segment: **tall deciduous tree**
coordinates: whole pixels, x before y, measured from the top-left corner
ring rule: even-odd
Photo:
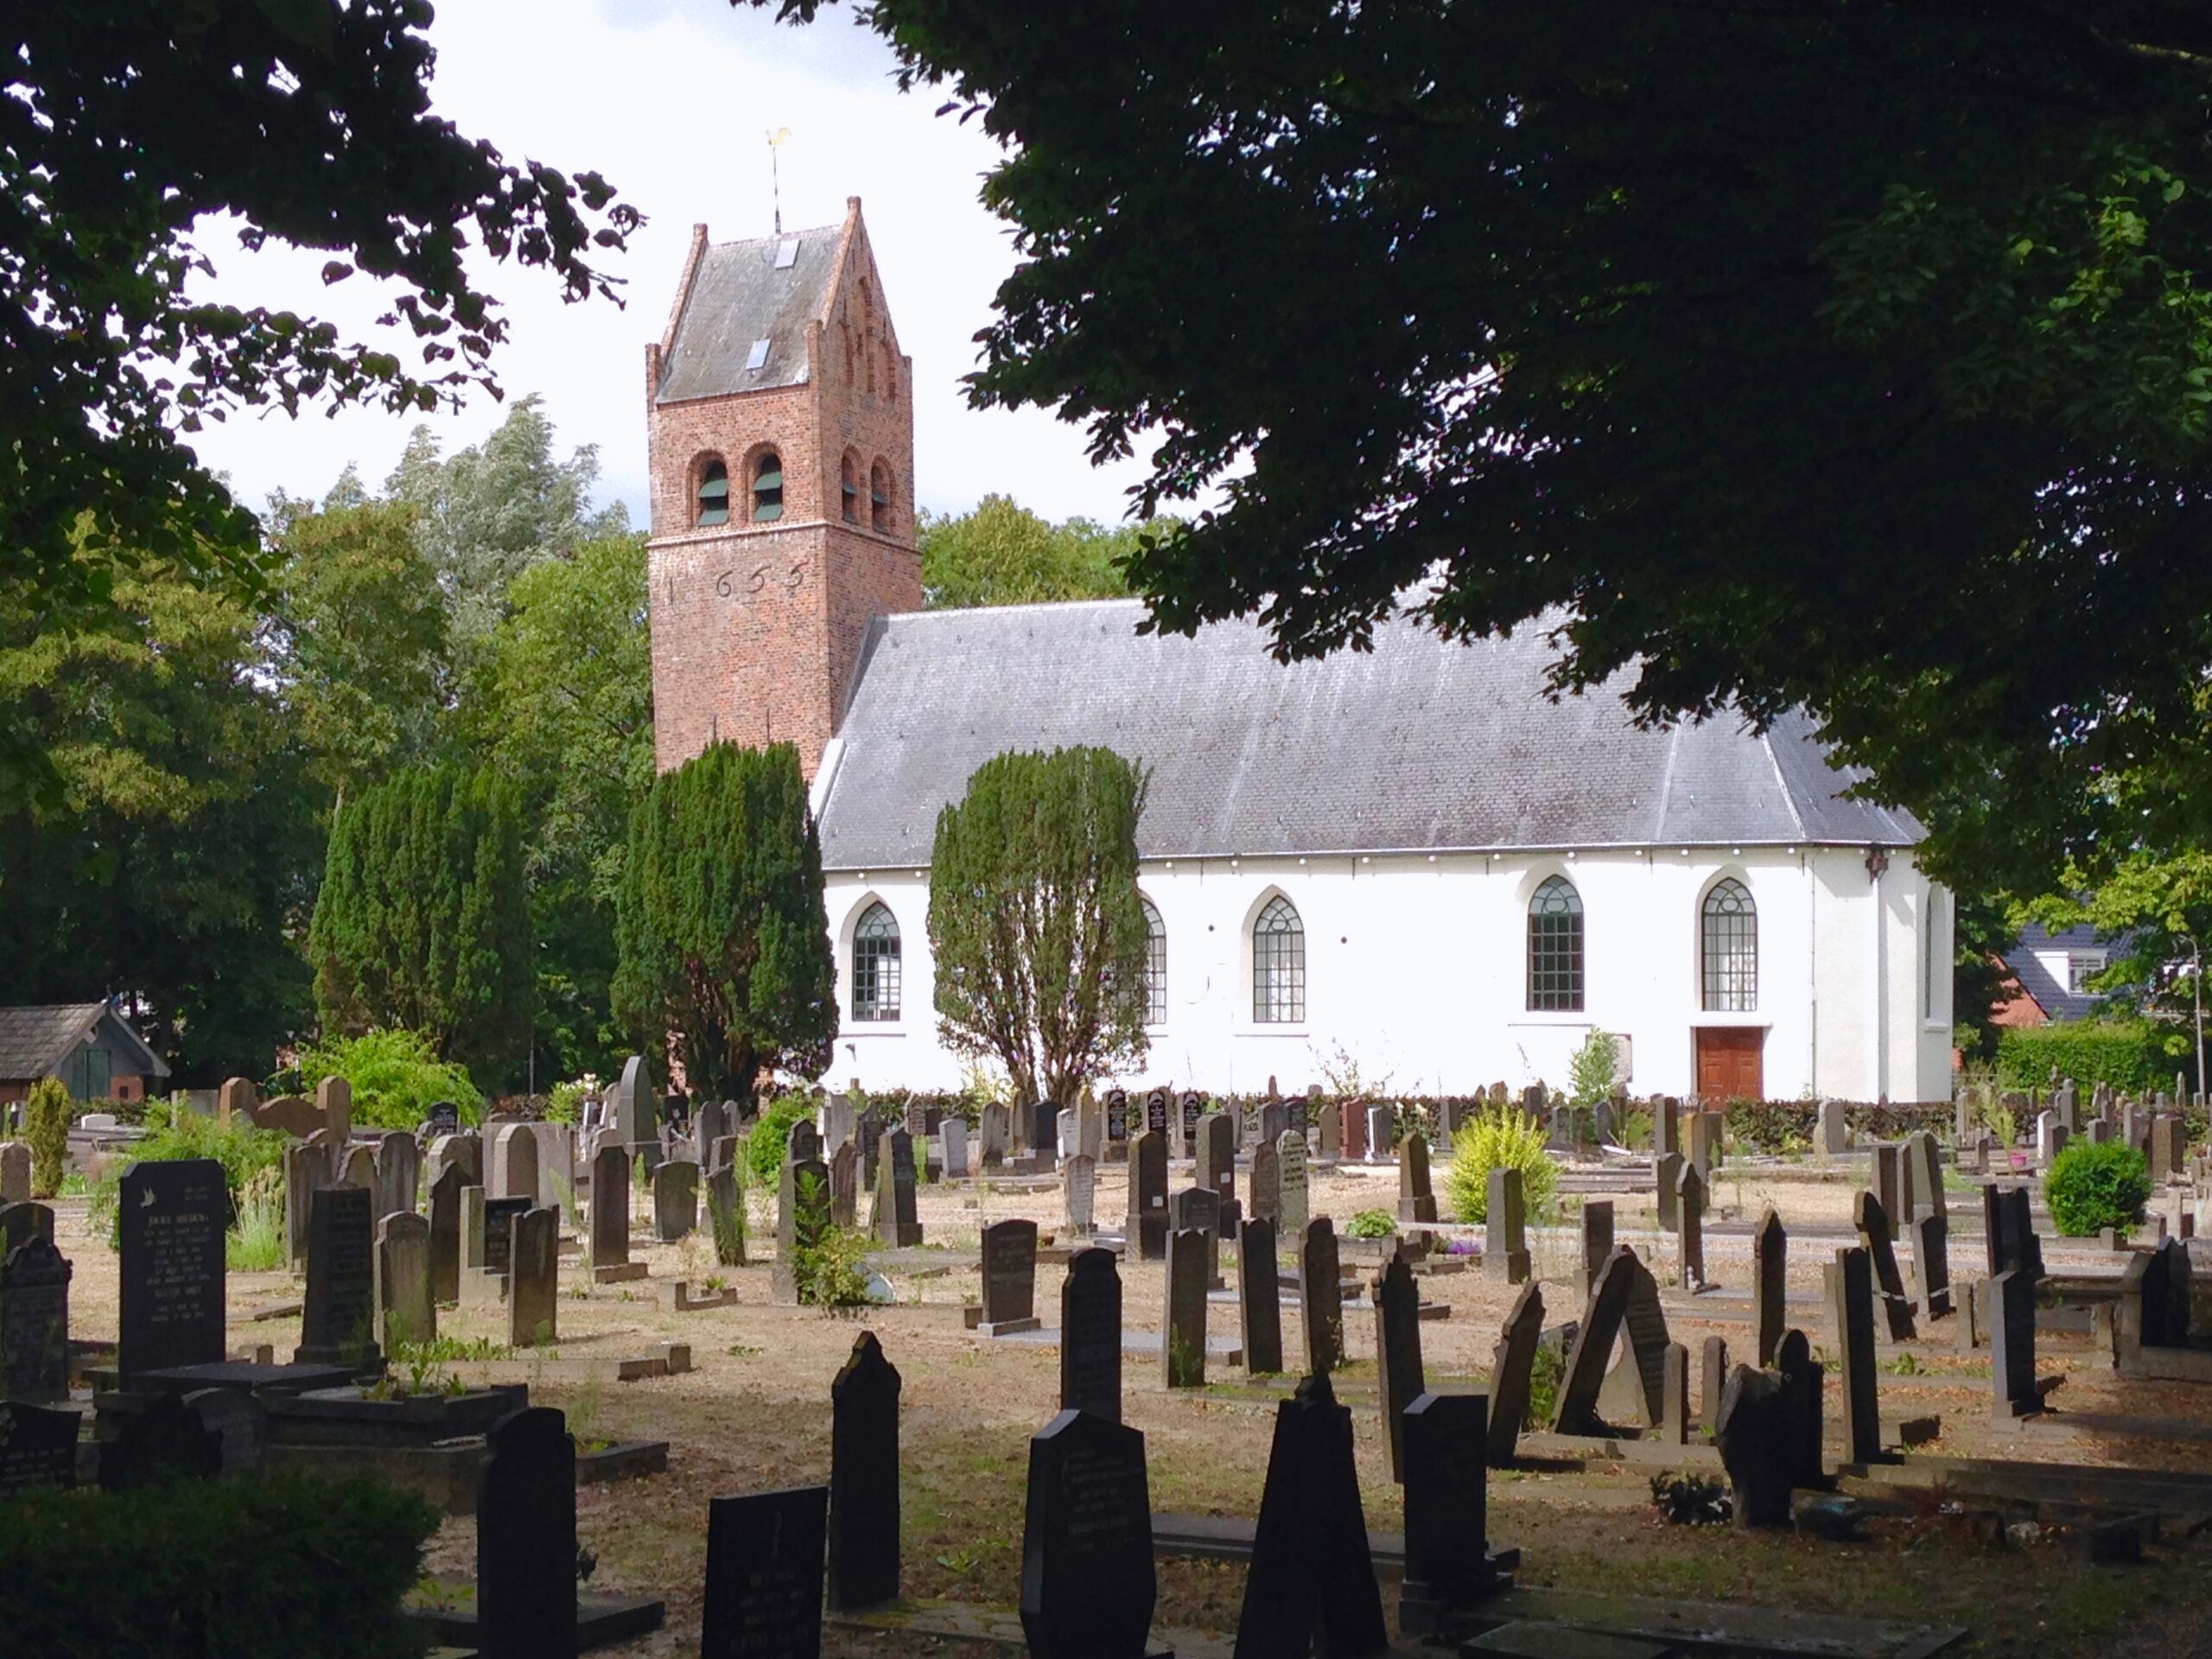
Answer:
[[[613,983],[614,1009],[648,1050],[671,1046],[691,1089],[750,1103],[763,1071],[779,1069],[811,1079],[828,1068],[836,1027],[834,961],[828,938],[819,843],[795,748],[786,743],[756,751],[722,742],[657,779],[633,813],[617,906],[619,965]]]
[[[963,799],[943,809],[937,823],[928,918],[940,1036],[956,1052],[995,1059],[1004,1068],[1019,1099],[1069,1103],[1086,1079],[1139,1060],[1146,1051],[1144,984],[1147,931],[1137,886],[1136,834],[1147,781],[1135,766],[1108,749],[1079,747],[1043,753],[1003,753],[976,770]]]
[[[493,772],[445,765],[413,770],[364,792],[338,811],[309,938],[316,1002],[326,1036],[401,1027],[427,1035],[442,1058],[466,1064],[481,1084],[493,1089],[513,1081],[530,1034],[534,959],[524,872],[520,791]]]
[[[947,516],[925,513],[918,527],[924,588],[931,607],[956,607],[1014,604],[1119,596],[1128,592],[1122,567],[1143,534],[1133,524],[1109,530],[1079,517],[1055,525],[1004,495],[990,493],[969,512]]]

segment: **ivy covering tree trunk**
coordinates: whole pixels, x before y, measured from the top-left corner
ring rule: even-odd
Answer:
[[[531,1033],[534,962],[524,864],[521,799],[516,785],[490,772],[442,766],[410,772],[364,791],[336,814],[310,935],[317,1007],[326,1036],[401,1027],[425,1034],[441,1058],[465,1065],[481,1084],[495,1089],[512,1080]]]
[[[1045,753],[1002,753],[975,772],[963,799],[942,810],[936,830],[928,918],[940,1037],[955,1052],[995,1059],[1005,1069],[1019,1101],[1069,1103],[1089,1077],[1131,1065],[1145,1054],[1147,925],[1137,887],[1136,833],[1147,781],[1137,766],[1107,748],[1080,747]]]
[[[757,751],[723,743],[658,778],[633,812],[616,918],[617,966],[612,990],[615,1012],[649,1053],[668,1042],[692,1090],[736,1100],[749,1111],[761,1071],[779,1069],[812,1079],[828,1068],[836,1033],[835,964],[828,934],[819,844],[796,750],[787,743]]]

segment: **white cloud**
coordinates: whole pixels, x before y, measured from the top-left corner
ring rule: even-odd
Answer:
[[[915,362],[917,486],[922,505],[957,512],[991,490],[1005,492],[1051,517],[1120,518],[1139,466],[1090,467],[1081,431],[1042,410],[973,412],[960,391],[995,289],[1014,263],[1007,235],[976,201],[981,180],[998,155],[976,123],[936,117],[939,92],[898,93],[889,47],[833,6],[810,29],[777,28],[766,14],[712,0],[545,0],[522,10],[489,0],[443,0],[429,35],[438,52],[433,107],[467,136],[570,171],[599,170],[650,220],[609,269],[626,281],[626,309],[598,299],[570,307],[543,274],[488,264],[480,274],[511,319],[511,338],[493,363],[507,396],[541,392],[564,445],[599,445],[604,495],[627,502],[634,523],[645,523],[644,344],[660,333],[693,222],[705,220],[716,240],[768,233],[772,214],[766,131],[791,128],[780,156],[784,224],[793,227],[837,223],[848,195],[860,194],[900,341]],[[246,416],[195,438],[200,454],[252,504],[276,487],[318,496],[349,461],[380,482],[419,416],[358,411]],[[219,271],[204,290],[219,298],[323,315],[362,338],[381,308],[374,288],[359,277],[326,289],[319,277],[327,254],[271,248],[250,255],[219,227],[201,233]],[[501,418],[502,405],[479,393],[461,413],[429,418],[448,448],[476,441]]]

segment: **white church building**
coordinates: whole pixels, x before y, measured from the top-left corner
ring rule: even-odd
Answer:
[[[1755,734],[1732,721],[1640,731],[1611,689],[1554,702],[1542,691],[1551,648],[1540,627],[1473,645],[1448,643],[1405,619],[1378,630],[1374,650],[1283,666],[1253,622],[1210,625],[1193,639],[1141,633],[1141,604],[1129,600],[945,612],[924,609],[912,537],[910,361],[899,355],[855,200],[840,227],[716,246],[699,226],[674,310],[646,361],[654,469],[652,613],[659,760],[672,766],[714,739],[796,741],[810,777],[838,973],[840,1027],[830,1079],[874,1087],[954,1088],[965,1063],[938,1039],[925,918],[935,819],[981,764],[1003,751],[1106,746],[1148,770],[1139,876],[1150,926],[1148,1059],[1124,1082],[1248,1094],[1357,1073],[1370,1090],[1454,1095],[1500,1081],[1566,1083],[1568,1057],[1594,1027],[1624,1037],[1630,1092],[1905,1101],[1945,1098],[1952,1054],[1949,897],[1914,867],[1920,828],[1909,816],[1855,799],[1802,717]]]

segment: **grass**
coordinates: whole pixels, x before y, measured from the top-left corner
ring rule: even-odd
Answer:
[[[237,1225],[226,1236],[226,1266],[229,1270],[245,1272],[274,1271],[289,1267],[289,1251],[283,1198],[280,1184],[264,1174],[251,1179],[238,1201]]]

